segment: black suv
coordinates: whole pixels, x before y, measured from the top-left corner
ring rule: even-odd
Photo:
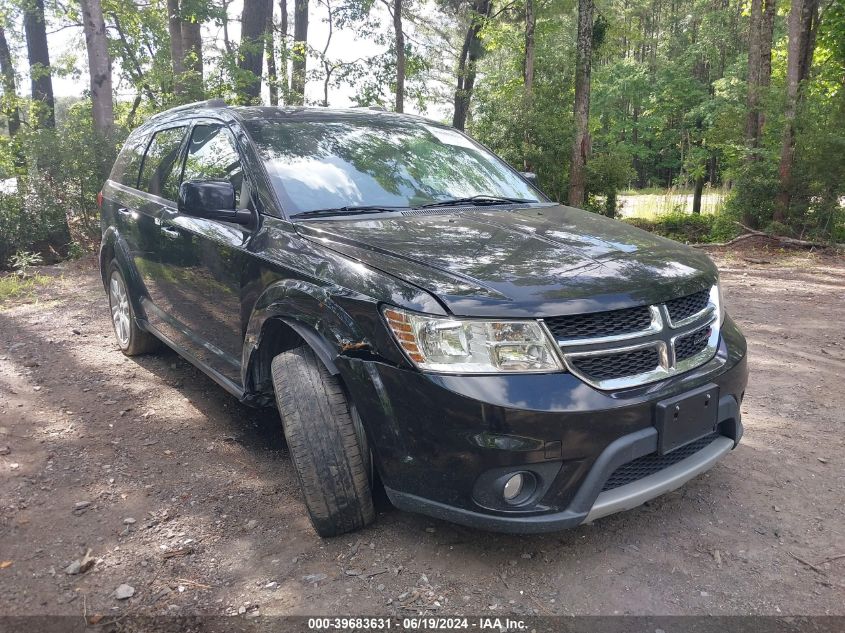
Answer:
[[[208,101],[159,113],[130,135],[101,194],[103,234],[100,261],[119,346],[128,356],[151,350],[162,340],[243,402],[261,407],[276,402],[312,523],[321,536],[335,535],[364,526],[374,519],[371,491],[378,478],[394,506],[472,526],[511,532],[555,531],[636,506],[691,479],[736,446],[742,433],[739,408],[747,381],[746,340],[725,312],[714,264],[695,250],[594,214],[550,202],[531,181],[462,133],[425,119],[369,110],[243,107]]]

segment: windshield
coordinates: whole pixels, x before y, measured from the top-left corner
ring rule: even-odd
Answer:
[[[537,203],[538,193],[500,159],[455,130],[424,122],[357,120],[352,117],[338,121],[264,120],[247,122],[246,126],[267,166],[272,183],[288,216],[317,210],[362,207],[416,207],[458,198],[481,197],[512,198]]]

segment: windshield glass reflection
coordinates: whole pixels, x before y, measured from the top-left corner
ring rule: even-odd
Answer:
[[[490,196],[522,199],[537,202],[537,193],[513,170],[502,161],[465,136],[449,128],[421,122],[396,120],[374,121],[350,117],[339,121],[301,120],[255,120],[247,123],[247,128],[265,161],[274,187],[286,212],[290,215],[321,209],[362,206],[415,207],[451,199],[478,196]]]

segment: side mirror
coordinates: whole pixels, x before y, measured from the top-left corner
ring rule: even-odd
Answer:
[[[520,175],[533,186],[536,188],[539,188],[538,183],[538,179],[536,173],[532,172],[520,172]]]
[[[246,225],[252,223],[253,215],[248,209],[239,210],[235,208],[235,193],[233,185],[227,181],[185,181],[180,186],[178,196],[178,212],[191,216]]]

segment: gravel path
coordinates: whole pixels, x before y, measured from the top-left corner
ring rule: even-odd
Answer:
[[[411,614],[421,612],[448,614],[845,614],[845,327],[845,262],[758,254],[753,257],[719,254],[729,309],[750,339],[751,379],[743,409],[746,431],[744,442],[709,473],[642,508],[561,533],[535,536],[493,535],[394,510],[382,500],[376,524],[364,531],[330,540],[317,538],[306,517],[275,412],[245,409],[192,366],[171,352],[134,359],[123,358],[113,341],[104,294],[91,259],[44,270],[55,279],[37,291],[38,299],[0,309],[0,614],[225,614]]]

